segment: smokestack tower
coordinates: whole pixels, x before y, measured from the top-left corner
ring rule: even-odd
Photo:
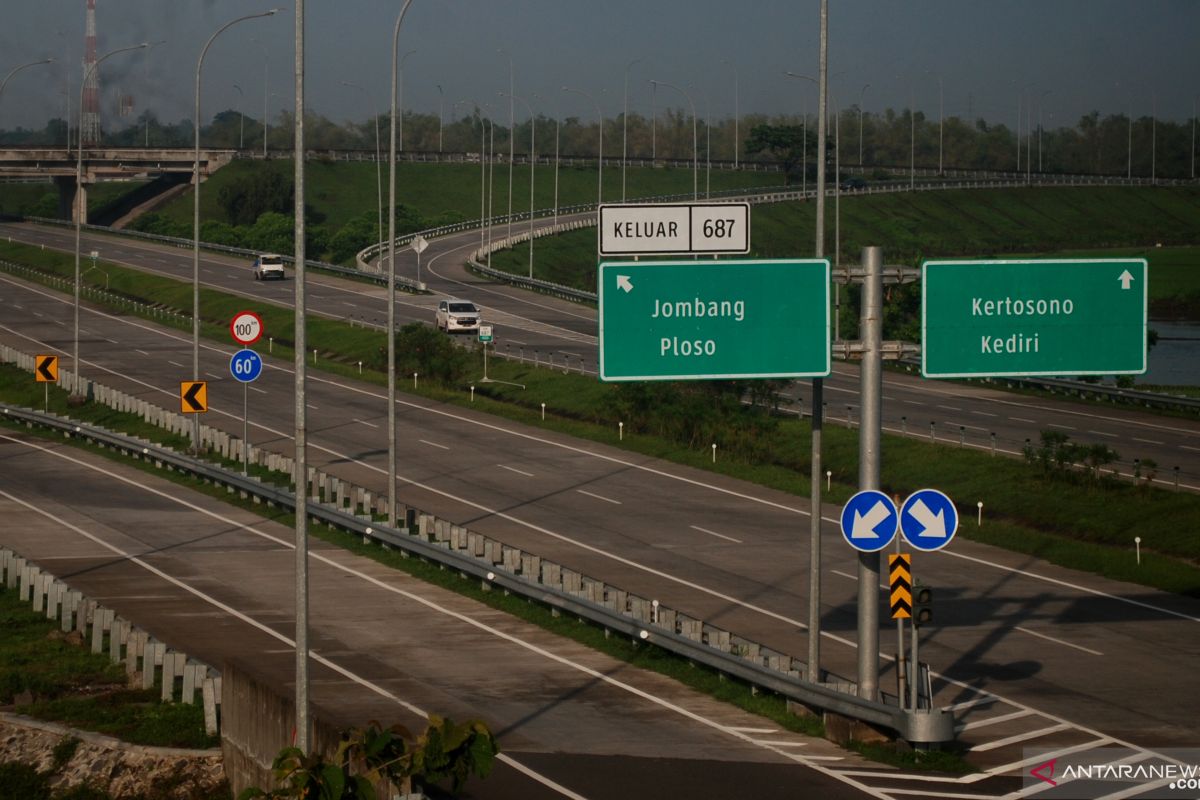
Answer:
[[[83,145],[93,145],[99,143],[101,134],[98,80],[98,70],[94,68],[97,56],[96,47],[95,0],[86,0],[86,20],[85,53],[83,64],[84,75],[86,82],[83,91],[83,101],[80,120],[80,134]]]

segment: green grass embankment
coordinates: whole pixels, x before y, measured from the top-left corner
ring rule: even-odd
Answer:
[[[882,487],[902,496],[917,488],[934,485],[951,495],[965,510],[961,535],[1043,558],[1052,562],[1200,598],[1200,540],[1190,533],[1200,528],[1200,496],[1112,480],[1084,481],[1076,477],[1048,475],[1021,461],[909,438],[884,435]],[[506,418],[743,479],[806,497],[809,489],[810,425],[789,418],[770,423],[770,434],[751,442],[717,432],[718,464],[712,464],[709,440],[693,448],[640,432],[615,412],[622,386],[601,383],[590,377],[492,359],[488,369],[493,378],[525,384],[524,390],[502,384],[476,384],[474,407]],[[364,361],[363,381],[384,384],[383,333],[328,320],[310,322],[309,342],[322,342],[318,368],[358,379],[357,361]],[[857,489],[857,432],[830,426],[824,436],[824,468],[833,470],[833,488],[825,495],[828,502],[843,502]],[[145,303],[190,308],[190,287],[179,282],[113,267],[112,278]],[[246,301],[208,291],[202,299],[206,336],[226,343],[228,320]],[[416,392],[404,381],[401,391],[453,404],[470,404],[467,379],[461,385],[440,387],[423,380]],[[66,274],[69,257],[0,242],[0,257],[36,260],[48,267],[59,260],[59,273]],[[294,318],[289,309],[258,303],[269,331],[291,332]],[[26,404],[40,406],[40,392],[30,377]],[[984,525],[975,526],[973,513],[978,500],[986,504]],[[1142,564],[1136,564],[1132,555],[1133,536],[1142,537]],[[287,358],[286,342],[276,339],[276,356]],[[618,441],[617,421],[626,421],[624,441]],[[544,423],[540,416],[543,401],[548,409]]]
[[[114,665],[105,655],[95,653],[59,630],[57,624],[18,600],[16,591],[0,589],[0,705],[12,706],[16,713],[113,736],[135,744],[166,747],[207,748],[219,744],[219,738],[206,735],[202,706],[161,702],[161,689],[130,689],[123,665]],[[6,374],[4,384],[9,384],[13,377]]]
[[[841,251],[845,262],[856,262],[864,245],[882,246],[887,263],[918,264],[922,259],[935,257],[1006,258],[1052,255],[1066,257],[1147,257],[1151,268],[1150,296],[1152,317],[1200,319],[1200,248],[1193,246],[1200,243],[1200,188],[1052,187],[1025,189],[953,190],[846,197],[841,202]],[[815,204],[783,203],[757,206],[752,210],[750,258],[806,258],[813,252]],[[535,277],[595,292],[596,230],[586,229],[534,242]],[[492,266],[524,276],[528,270],[528,252],[524,245],[512,250],[493,254]],[[832,208],[827,207],[827,251],[833,251],[835,230]]]

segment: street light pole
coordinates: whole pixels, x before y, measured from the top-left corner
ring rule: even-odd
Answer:
[[[597,211],[602,203],[602,184],[603,162],[603,115],[602,110],[599,104],[592,95],[582,90],[569,87],[563,86],[561,91],[579,94],[591,101],[596,108],[598,117],[599,138],[598,153],[598,188]]]
[[[83,198],[82,175],[82,154],[83,136],[81,123],[78,127],[76,186],[74,202],[75,228],[74,255],[74,324],[72,365],[75,373],[75,382],[72,393],[77,395],[82,371],[79,358],[79,318],[81,287],[80,254],[81,248],[81,233],[82,219],[86,212],[86,203]],[[79,109],[83,109],[83,94],[94,71],[105,60],[120,53],[150,47],[149,42],[110,51],[95,61],[88,69],[81,84]]]
[[[734,166],[735,172],[739,167],[739,152],[740,144],[739,121],[739,77],[736,65],[727,59],[722,61],[723,64],[727,64],[732,68],[734,75],[735,103],[735,113],[734,117],[735,125],[734,150]]]
[[[530,115],[531,129],[530,164],[530,195],[529,218],[529,279],[533,278],[534,211],[534,176],[536,161],[535,136],[536,120],[533,110],[527,101],[519,97],[511,96],[510,99],[521,102],[527,109]],[[500,91],[499,96],[504,96],[506,93]]]
[[[651,107],[652,111],[651,117],[652,119],[652,168],[656,162],[656,122],[657,118],[656,107],[656,94],[657,84],[651,81],[652,89]]]
[[[802,122],[802,194],[806,195],[807,189],[807,104],[807,98],[805,94],[802,101],[803,105]],[[809,76],[788,71],[784,72],[785,77],[806,80],[819,87],[820,83],[815,79]],[[822,209],[823,207],[823,199],[818,199]],[[819,164],[824,160],[819,159]]]
[[[395,323],[395,270],[396,156],[398,92],[397,81],[399,67],[398,42],[402,21],[413,0],[405,0],[395,24],[393,35],[391,69],[389,183],[388,248],[389,252],[387,337],[388,341],[388,445],[389,449],[388,480],[388,526],[396,528],[397,489],[396,484],[397,461],[395,408],[396,404]]]
[[[508,57],[510,69],[510,82],[509,95],[510,99],[509,140],[510,148],[509,159],[507,237],[511,240],[512,232],[512,201],[513,179],[513,168],[515,133],[514,129],[515,123],[515,113],[513,97],[514,90],[514,69],[512,55],[506,50],[498,48],[497,53],[502,53]]]
[[[622,165],[622,191],[621,198],[623,204],[626,200],[626,171],[627,149],[628,93],[628,85],[629,71],[632,66],[642,60],[641,58],[635,58],[628,62],[625,67],[624,74],[624,89],[623,112],[622,120],[623,124]]]
[[[404,78],[404,63],[409,56],[413,55],[417,50],[406,51],[400,59],[399,68],[399,149],[402,153],[405,150],[403,134],[403,115],[404,111],[403,100]]]
[[[870,84],[865,84],[860,91],[859,116],[859,166],[863,167],[863,106],[865,91],[869,88]]]
[[[242,105],[244,102],[244,93],[240,86],[236,84],[232,84],[233,88],[239,92],[240,101],[239,102],[239,151],[243,149],[244,145],[244,112],[242,109]]]
[[[1038,117],[1038,152],[1039,174],[1043,172],[1042,149],[1042,143],[1044,100],[1046,96],[1053,92],[1050,90],[1044,90],[1039,100]]]
[[[4,89],[10,79],[17,73],[29,67],[38,65],[54,63],[55,59],[51,58],[30,62],[20,65],[8,72],[0,82],[0,98],[2,98]]]
[[[674,89],[684,95],[688,102],[692,112],[693,126],[693,167],[694,183],[693,199],[698,201],[698,149],[697,118],[695,110],[695,106],[689,94],[680,87],[671,83],[663,81],[651,81],[651,83],[668,87]]]
[[[376,158],[377,186],[378,243],[383,244],[383,216],[380,137],[379,126],[379,109],[375,107],[375,139],[376,147],[375,152]],[[362,86],[351,82],[341,81],[342,85],[360,90],[370,101],[370,93]]]
[[[202,49],[197,61],[195,76],[194,105],[193,109],[194,121],[193,209],[193,321],[192,352],[192,381],[200,381],[199,350],[200,326],[201,325],[199,291],[200,256],[199,249],[200,227],[200,128],[200,101],[202,68],[208,49],[219,35],[234,25],[248,20],[272,16],[280,9],[271,9],[264,12],[243,16],[226,23],[210,36]],[[199,452],[199,444],[200,419],[199,415],[193,415],[192,443],[194,451]],[[298,158],[303,156],[298,153]]]
[[[443,127],[444,105],[444,95],[442,87],[439,83],[436,87],[439,93],[439,126],[438,147],[438,151],[440,155],[443,150]]]

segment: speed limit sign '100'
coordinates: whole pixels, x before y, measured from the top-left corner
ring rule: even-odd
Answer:
[[[256,313],[249,311],[244,311],[237,314],[229,325],[233,339],[240,344],[249,345],[259,340],[263,334],[264,328],[262,320]]]

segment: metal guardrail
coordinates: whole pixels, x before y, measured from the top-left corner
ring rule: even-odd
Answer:
[[[646,642],[806,705],[890,729],[909,742],[935,744],[954,740],[953,715],[940,709],[905,710],[887,703],[863,699],[829,685],[815,684],[730,653],[726,653],[659,625],[656,620],[642,621],[553,586],[536,584],[500,566],[438,545],[405,529],[401,531],[311,500],[304,506],[308,516],[336,529],[393,546],[528,599],[542,603],[641,641]],[[135,458],[152,461],[296,512],[295,494],[141,439],[41,412],[0,404],[4,417],[48,428],[69,436],[79,436]]]

